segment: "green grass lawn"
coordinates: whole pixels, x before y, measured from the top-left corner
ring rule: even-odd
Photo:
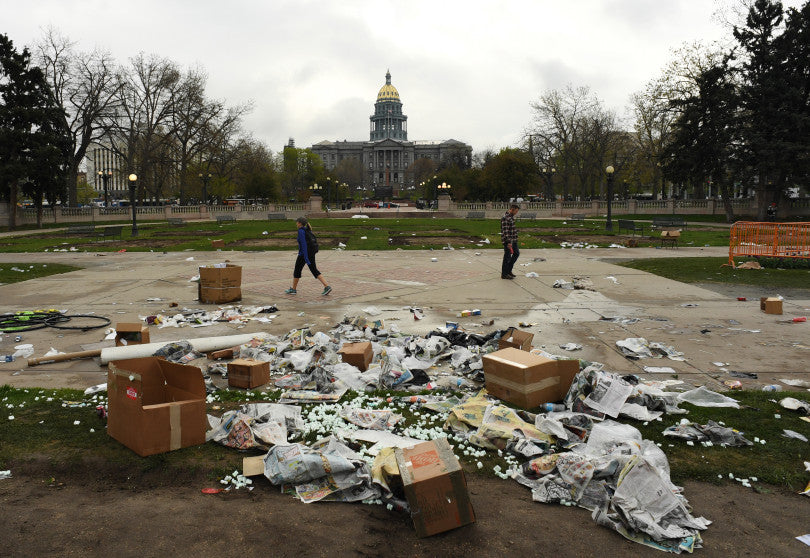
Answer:
[[[169,479],[195,470],[213,481],[241,467],[242,452],[211,443],[144,458],[138,456],[105,434],[105,422],[96,415],[95,406],[106,401],[103,395],[92,398],[77,390],[61,389],[17,388],[0,385],[0,469],[24,469],[28,460],[45,458],[59,467],[77,466],[88,460],[104,462],[140,471],[158,470]],[[678,422],[683,415],[670,415],[646,424],[631,420],[626,421],[640,430],[644,437],[659,444],[668,457],[675,483],[690,479],[719,483],[728,481],[728,473],[738,478],[756,477],[759,483],[784,486],[792,490],[803,488],[808,479],[802,462],[810,459],[810,444],[782,437],[783,428],[810,434],[810,424],[801,420],[798,414],[779,407],[772,392],[737,391],[726,394],[740,401],[742,409],[701,408],[683,403],[689,420],[703,424],[709,420],[722,421],[728,426],[744,431],[745,438],[766,440],[744,448],[689,446],[683,441],[662,436],[663,429]],[[406,405],[392,407],[384,401],[387,396],[412,396],[412,392],[380,392],[381,402],[378,408],[392,408],[404,417],[398,428],[406,433],[409,427],[441,429],[444,420],[443,416],[424,410],[417,411]],[[208,405],[209,413],[219,416],[226,410],[250,401],[266,401],[276,399],[274,394],[254,391],[228,390],[218,392],[217,401]],[[487,451],[485,456],[468,455],[458,447],[456,453],[468,469],[491,474],[496,466],[506,470],[507,462],[494,451]],[[348,391],[342,403],[358,397],[370,397]],[[793,392],[791,396],[810,401],[810,394]],[[304,417],[313,406],[303,405]],[[311,442],[316,437],[310,433],[304,438]]]
[[[63,230],[0,239],[0,252],[105,251],[156,251],[213,250],[211,240],[219,239],[225,240],[225,250],[295,250],[295,222],[289,221],[238,221],[233,224],[219,225],[215,222],[193,222],[181,227],[170,226],[162,222],[143,223],[139,228],[139,235],[132,238],[130,228],[125,226],[121,239],[100,240],[97,236],[70,236]],[[422,218],[416,219],[341,219],[323,218],[310,221],[323,249],[337,248],[342,245],[348,250],[437,249],[449,245],[457,249],[500,248],[500,224],[498,219],[479,220]],[[522,220],[517,223],[522,248],[559,248],[561,242],[583,242],[603,247],[615,243],[623,243],[628,237],[604,231],[604,221],[571,222],[558,220]],[[685,231],[681,240],[681,245],[718,246],[728,245],[728,229],[694,226]],[[642,246],[655,246],[658,239],[650,235],[642,238],[636,237]]]
[[[699,257],[694,258],[661,258],[634,260],[619,264],[623,266],[651,273],[686,283],[719,283],[745,285],[761,287],[810,289],[810,269],[766,269],[754,270],[734,269],[730,267],[722,267],[728,260],[727,258]]]
[[[0,284],[10,284],[47,276],[75,271],[82,268],[73,266],[60,264],[52,264],[8,263],[0,263]]]

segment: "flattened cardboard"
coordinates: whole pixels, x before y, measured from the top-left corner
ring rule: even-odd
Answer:
[[[357,343],[345,343],[338,352],[341,356],[343,361],[356,367],[362,371],[366,371],[373,358],[373,351],[371,342],[361,342]]]
[[[761,297],[760,302],[760,306],[761,310],[767,314],[774,314],[779,315],[783,314],[782,301],[781,299],[774,297]]]
[[[225,267],[204,266],[199,268],[200,278],[198,293],[199,300],[204,303],[219,303],[239,301],[242,297],[241,292],[241,283],[242,267],[227,263]]]
[[[499,349],[504,349],[509,347],[513,347],[525,351],[530,351],[532,347],[531,343],[533,339],[533,333],[527,332],[513,328],[509,328],[499,340]]]
[[[547,402],[556,402],[563,399],[579,369],[578,360],[553,360],[531,353],[510,347],[486,355],[482,358],[486,387],[489,393],[503,400],[527,409],[533,408]]]
[[[247,477],[263,475],[265,470],[264,456],[261,455],[257,456],[243,457],[243,470],[242,475]]]
[[[469,496],[463,471],[446,438],[442,438],[405,448],[395,448],[395,455],[416,533],[420,537],[425,537],[475,522],[475,515]]]
[[[220,249],[225,247],[225,243],[223,239],[214,239],[216,240],[212,240],[212,247],[216,249]]]
[[[231,359],[235,357],[239,350],[239,346],[223,349],[207,353],[207,358],[210,360]]]
[[[270,373],[269,362],[265,362],[249,359],[236,359],[229,363],[227,367],[228,373],[228,382],[229,386],[250,389],[264,385],[268,383],[270,379]]]
[[[129,345],[150,343],[150,337],[148,327],[140,323],[117,323],[115,327],[116,331],[115,342],[115,346],[125,346]]]
[[[110,362],[108,372],[108,422],[107,431],[109,435],[142,456],[146,456],[204,443],[207,424],[205,401],[206,392],[201,370],[197,367],[169,362],[155,356]]]

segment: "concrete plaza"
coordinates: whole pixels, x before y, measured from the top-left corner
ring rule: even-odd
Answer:
[[[200,266],[225,261],[243,266],[242,305],[277,305],[278,313],[271,325],[252,321],[240,329],[226,322],[202,328],[150,328],[152,342],[263,331],[278,335],[304,325],[326,332],[347,315],[365,315],[364,308],[376,306],[387,325],[395,324],[403,332],[423,335],[448,321],[457,321],[465,330],[484,333],[528,322],[522,329],[534,332],[534,345],[553,353],[604,363],[609,371],[639,374],[646,378],[671,379],[673,373],[646,373],[643,366],[670,366],[685,383],[723,390],[722,381],[733,378],[716,363],[727,363],[726,370],[758,373],[758,380],[741,379],[744,387],[755,387],[782,378],[809,378],[810,323],[792,323],[791,317],[810,314],[810,297],[784,300],[784,315],[778,316],[760,312],[758,296],[774,296],[777,292],[747,288],[748,300],[618,266],[615,260],[654,257],[727,256],[727,248],[687,248],[673,250],[604,248],[600,249],[523,250],[514,272],[519,276],[511,282],[500,278],[501,250],[462,249],[437,251],[325,251],[318,253],[318,266],[334,290],[327,298],[320,295],[321,285],[305,271],[296,296],[282,294],[290,284],[295,252],[161,252],[0,254],[0,262],[61,263],[84,267],[81,271],[0,286],[0,313],[51,307],[73,314],[92,313],[110,318],[113,324],[155,314],[173,314],[184,308],[218,308],[197,302],[197,283],[190,281]],[[0,364],[0,385],[84,388],[104,381],[106,371],[95,358],[27,367],[24,360]],[[22,333],[23,342],[34,344],[35,356],[41,356],[52,347],[66,353],[113,344],[98,329],[84,332],[45,329]],[[662,359],[627,360],[617,349],[615,341],[635,336],[669,345],[684,353],[685,361]],[[570,281],[576,274],[592,280],[595,291],[552,288],[558,278]],[[13,353],[14,334],[0,340],[0,354]],[[480,308],[481,316],[458,317],[460,311]],[[425,319],[415,321],[409,307],[421,307]],[[567,352],[559,346],[568,343],[582,344],[582,350]],[[634,323],[608,322],[605,318],[639,318]],[[538,277],[524,276],[533,271]]]

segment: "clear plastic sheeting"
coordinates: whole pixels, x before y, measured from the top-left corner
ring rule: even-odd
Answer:
[[[722,407],[739,408],[739,401],[710,390],[704,386],[701,386],[692,390],[678,394],[677,397],[678,401],[689,403],[701,407]]]

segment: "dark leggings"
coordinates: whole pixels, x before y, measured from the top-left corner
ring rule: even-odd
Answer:
[[[305,258],[299,253],[295,263],[293,278],[301,278],[303,268],[306,263]],[[321,274],[317,268],[315,260],[315,253],[311,253],[308,255],[310,263],[308,266],[311,272],[315,278],[319,277]]]

